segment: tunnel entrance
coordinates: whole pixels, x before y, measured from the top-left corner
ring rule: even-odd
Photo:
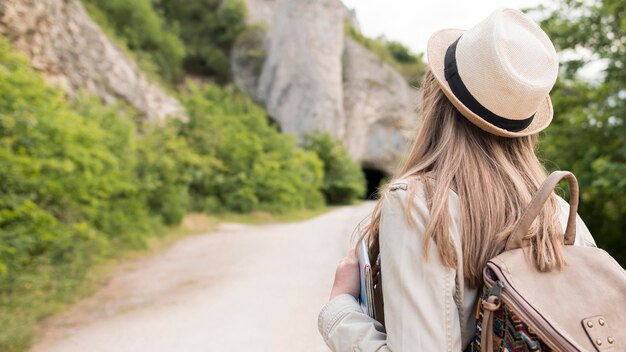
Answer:
[[[362,169],[365,175],[367,183],[367,190],[365,196],[364,194],[364,199],[377,199],[378,195],[377,192],[382,180],[388,176],[382,171],[378,169],[367,167],[364,166]]]
[[[279,123],[273,116],[269,115],[267,115],[268,122],[270,126],[274,127],[277,131],[282,133],[282,131],[281,127]]]

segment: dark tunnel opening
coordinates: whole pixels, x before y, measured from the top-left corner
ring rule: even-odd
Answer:
[[[365,175],[367,183],[367,189],[366,193],[363,198],[366,199],[378,199],[378,188],[381,184],[382,180],[388,176],[382,171],[378,169],[366,167],[363,167],[363,171]]]
[[[282,133],[282,131],[281,127],[279,123],[273,116],[269,115],[267,115],[268,122],[270,126],[274,127],[277,131]]]

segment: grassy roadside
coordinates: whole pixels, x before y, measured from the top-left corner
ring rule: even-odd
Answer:
[[[62,312],[81,299],[93,293],[109,281],[117,266],[123,261],[139,259],[159,252],[169,247],[179,240],[188,236],[215,232],[222,223],[233,222],[255,225],[301,221],[318,216],[338,208],[337,206],[325,206],[314,210],[300,210],[279,214],[258,211],[247,214],[227,213],[212,215],[196,213],[186,215],[181,225],[163,229],[147,239],[145,248],[139,249],[130,249],[120,248],[107,257],[99,259],[83,273],[77,273],[58,268],[50,272],[49,278],[50,282],[34,283],[32,287],[23,287],[20,293],[10,297],[0,297],[0,352],[22,352],[27,350],[36,337],[38,322],[48,316]]]
[[[226,213],[218,215],[207,216],[208,219],[215,221],[218,223],[229,222],[233,222],[254,225],[258,225],[276,223],[282,223],[308,220],[309,219],[328,212],[332,210],[340,208],[340,206],[331,205],[333,206],[326,205],[317,209],[302,209],[281,214],[273,214],[268,212],[258,211],[247,214],[233,213]]]
[[[250,225],[259,225],[283,223],[303,221],[319,216],[341,207],[342,206],[326,205],[315,209],[302,209],[280,214],[276,214],[263,211],[258,211],[244,214],[240,213],[227,212],[220,214],[191,213],[186,215],[181,224],[181,225],[167,229],[162,233],[153,236],[148,239],[146,248],[141,250],[128,250],[119,257],[112,260],[106,265],[99,265],[103,268],[93,268],[96,270],[101,270],[107,266],[111,266],[111,261],[114,265],[124,260],[141,258],[163,250],[179,240],[188,236],[205,234],[217,231],[222,223],[238,223]],[[109,271],[105,271],[100,274],[96,273],[96,277],[105,274]],[[354,204],[359,204],[359,202],[354,202]]]

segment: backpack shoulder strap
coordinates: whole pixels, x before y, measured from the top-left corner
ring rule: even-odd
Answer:
[[[567,179],[570,188],[569,207],[569,215],[564,236],[564,244],[571,245],[574,243],[576,234],[576,217],[578,205],[578,196],[579,192],[577,179],[570,171],[555,171],[547,178],[531,201],[519,220],[506,242],[505,251],[523,247],[523,239],[526,235],[532,223],[542,210],[545,203],[552,194],[555,188],[562,179]]]

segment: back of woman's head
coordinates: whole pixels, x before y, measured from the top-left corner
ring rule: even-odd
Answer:
[[[423,236],[425,257],[432,238],[436,244],[440,258],[446,266],[455,267],[457,258],[449,229],[452,220],[448,200],[451,190],[459,196],[459,223],[463,252],[463,265],[465,276],[471,286],[475,288],[480,282],[483,268],[487,261],[501,251],[507,238],[534,194],[546,177],[545,171],[535,154],[536,136],[530,136],[513,138],[501,137],[481,130],[461,115],[444,94],[431,71],[427,71],[423,80],[421,112],[422,123],[409,155],[397,177],[408,181],[409,200],[416,196],[418,182],[422,184],[430,214],[430,218]],[[562,234],[558,221],[557,200],[553,197],[549,201],[528,235],[531,246],[531,255],[539,270],[546,271],[562,267],[564,263],[559,244]],[[382,204],[388,191],[384,186],[380,191],[380,199],[363,234],[371,244],[378,239],[378,229]],[[413,202],[408,202],[406,211],[408,219]]]

